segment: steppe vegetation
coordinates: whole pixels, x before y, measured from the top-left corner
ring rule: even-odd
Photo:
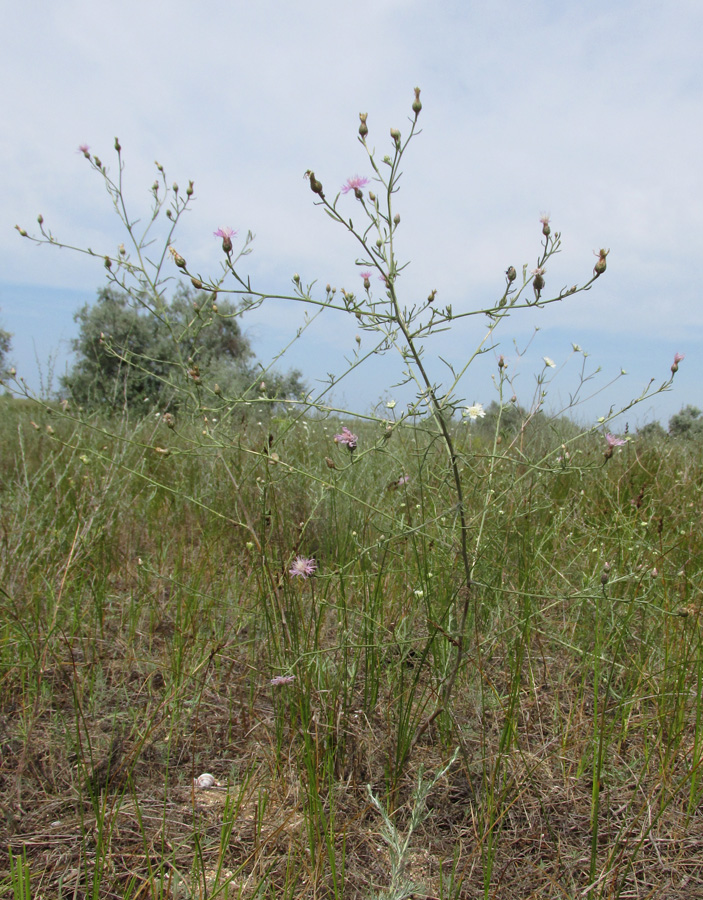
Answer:
[[[379,161],[367,145],[367,116],[358,128],[372,180],[353,176],[333,202],[312,170],[307,175],[315,200],[356,241],[363,291],[315,290],[294,275],[291,302],[346,311],[381,352],[402,347],[400,382],[414,384],[413,401],[402,407],[390,399],[369,412],[337,409],[330,399],[343,374],[302,395],[298,376],[240,369],[226,381],[198,353],[211,329],[268,299],[241,273],[250,240],[235,252],[235,232],[222,226],[223,275],[213,281],[190,269],[172,234],[192,195],[158,178],[152,190],[152,216],[142,234],[124,206],[120,142],[117,181],[86,146],[81,150],[105,184],[130,239],[103,262],[120,318],[130,309],[159,326],[169,353],[96,328],[83,358],[112,365],[116,391],[92,392],[84,379],[79,397],[3,399],[0,414],[0,781],[3,896],[18,898],[452,898],[678,898],[703,896],[703,647],[700,621],[702,448],[696,410],[684,411],[681,428],[611,435],[612,410],[591,428],[546,412],[547,359],[530,409],[515,402],[505,361],[496,350],[497,401],[486,410],[460,396],[463,376],[513,310],[560,301],[591,286],[607,269],[604,249],[588,282],[547,297],[548,262],[561,243],[544,216],[536,269],[507,269],[498,300],[466,314],[440,307],[433,290],[422,304],[402,305],[395,207],[400,164],[422,108],[417,90],[407,140],[392,128],[390,155]],[[440,384],[432,374],[431,335],[471,315],[486,323],[486,337]],[[165,295],[173,270],[192,281],[192,315]],[[162,252],[145,251],[165,206],[169,222]],[[362,232],[339,212],[342,201],[369,220]],[[682,356],[678,354],[657,391],[670,389]],[[41,219],[39,242],[61,245]],[[359,348],[348,359],[350,370],[364,362]]]

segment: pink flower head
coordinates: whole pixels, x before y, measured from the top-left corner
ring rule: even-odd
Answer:
[[[344,195],[353,190],[357,196],[360,194],[362,188],[366,186],[369,182],[370,179],[356,175],[355,176],[348,178],[344,185],[342,186],[341,190]]]
[[[409,483],[410,479],[409,475],[405,475],[400,477],[396,483],[398,487],[401,487]]]
[[[372,272],[369,271],[365,271],[360,273],[360,277],[365,280],[369,280],[372,276]]]
[[[270,686],[277,686],[286,685],[292,683],[295,679],[295,675],[281,675],[273,677],[270,681]]]
[[[309,559],[299,556],[297,556],[288,573],[293,577],[300,577],[307,578],[313,574],[317,568],[317,564],[314,558]]]
[[[606,441],[608,449],[612,451],[616,447],[626,445],[626,441],[624,439],[617,437],[612,434],[608,432],[605,436]]]
[[[685,358],[685,354],[678,352],[675,354],[674,361],[675,366]]]
[[[345,426],[342,429],[342,433],[334,436],[335,443],[344,444],[348,447],[350,451],[354,451],[356,449],[358,441],[358,437],[354,434]]]
[[[81,144],[78,148],[77,152],[82,153],[87,159],[89,156],[89,145],[85,144]]]
[[[543,226],[545,226],[549,224],[550,220],[550,215],[546,213],[542,213],[539,220]]]
[[[219,237],[223,239],[227,238],[231,240],[231,239],[237,235],[237,231],[231,228],[226,226],[222,226],[214,232],[214,236]]]
[[[237,231],[225,226],[223,226],[214,232],[214,236],[222,238],[222,249],[227,254],[231,253],[232,249],[232,238],[236,236]]]

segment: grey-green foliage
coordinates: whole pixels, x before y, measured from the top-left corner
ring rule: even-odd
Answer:
[[[212,295],[181,285],[170,300],[163,302],[157,314],[148,313],[137,306],[127,293],[111,287],[100,290],[96,302],[82,307],[74,316],[80,331],[72,346],[77,358],[70,373],[61,379],[62,389],[77,403],[85,407],[112,410],[138,407],[148,401],[162,409],[180,407],[194,391],[218,391],[224,397],[235,399],[254,390],[260,368],[256,366],[250,343],[238,324],[236,307],[226,300],[213,303]],[[299,373],[295,371],[283,375],[266,373],[267,396],[283,399],[292,395],[299,396],[304,390]]]
[[[669,420],[669,434],[676,437],[682,437],[694,439],[699,439],[703,438],[703,418],[701,410],[689,404]]]
[[[8,332],[1,328],[0,329],[0,378],[7,372],[7,355],[11,349],[11,339],[12,335]]]

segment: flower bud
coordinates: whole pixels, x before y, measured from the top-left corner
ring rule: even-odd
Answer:
[[[118,137],[115,137],[114,148],[119,154],[121,150],[121,146]]]
[[[507,365],[504,359],[504,355],[503,357],[502,353],[499,357],[498,363],[498,367],[500,371],[501,371],[508,366]]]
[[[328,468],[331,469],[335,469],[337,468],[335,462],[331,458],[327,457],[325,457],[325,462]]]
[[[435,299],[436,298],[437,290],[436,289],[432,289],[432,290],[428,296],[427,301],[428,303],[432,303]]]
[[[105,256],[104,259],[104,265],[106,269],[110,270],[112,265],[112,263],[111,259],[107,256]]]
[[[606,270],[606,258],[609,252],[609,250],[602,249],[597,253],[598,259],[594,267],[594,275],[598,277],[603,274]]]
[[[193,195],[194,187],[194,183],[191,179],[191,181],[189,181],[189,185],[186,191],[186,193],[189,198]]]
[[[373,191],[369,191],[369,200],[373,203],[377,202],[376,201],[376,196],[374,192]]]
[[[359,113],[359,116],[361,123],[359,127],[359,134],[363,140],[368,134],[368,128],[366,123],[368,114],[366,113]]]
[[[202,282],[198,279],[194,277],[191,277],[191,282],[193,286],[196,290],[200,290],[204,287],[203,286]]]
[[[98,169],[102,169],[102,164],[100,159],[96,156],[94,158],[94,162]],[[89,159],[89,154],[88,157]]]
[[[180,269],[185,269],[187,264],[184,258],[177,253],[174,253],[174,261],[177,267],[182,268]]]
[[[43,224],[44,219],[42,214],[39,214],[37,218],[37,221],[40,226]]]
[[[401,135],[400,131],[396,128],[390,128],[390,134],[391,138],[395,141],[396,147],[400,146],[401,139]]]
[[[400,224],[400,218],[399,214],[396,214],[393,219],[394,225],[397,226]]]
[[[505,273],[507,278],[508,282],[511,283],[515,280],[517,275],[515,267],[511,265],[508,268]]]
[[[28,235],[25,229],[19,226],[20,225],[15,225],[16,230],[17,230],[22,237],[27,237]]]
[[[412,107],[416,120],[422,108],[422,104],[420,100],[420,88],[414,87],[415,98],[412,104]]]
[[[533,287],[536,299],[539,299],[541,292],[545,285],[545,281],[543,276],[545,271],[543,267],[539,267],[532,271],[534,277],[533,282]]]
[[[321,182],[317,180],[312,170],[308,170],[306,173],[306,177],[309,177],[310,186],[312,191],[323,199],[324,199],[323,188]]]

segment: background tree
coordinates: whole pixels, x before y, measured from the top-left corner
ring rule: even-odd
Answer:
[[[224,398],[260,399],[261,368],[256,365],[249,340],[242,332],[237,320],[237,308],[227,300],[214,302],[211,294],[181,285],[157,315],[146,313],[136,306],[127,293],[110,286],[99,291],[96,303],[82,306],[73,319],[79,323],[79,333],[72,346],[77,358],[70,373],[61,379],[62,389],[77,403],[86,408],[95,407],[108,410],[143,408],[147,401],[163,409],[180,407],[196,391],[215,391]],[[284,399],[300,396],[305,390],[299,371],[284,374],[266,373],[266,396],[271,399]]]
[[[7,371],[7,356],[11,349],[11,339],[12,335],[8,332],[1,328],[0,329],[0,377],[3,377]]]
[[[703,418],[701,415],[701,410],[689,404],[669,420],[669,432],[672,436],[698,439],[703,438]]]

